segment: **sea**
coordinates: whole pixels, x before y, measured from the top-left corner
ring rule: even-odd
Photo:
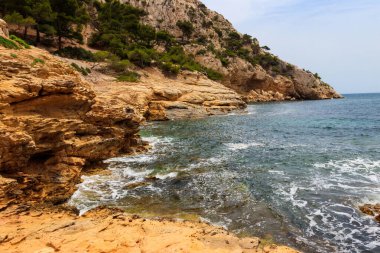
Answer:
[[[268,241],[290,246],[305,252],[380,253],[380,225],[371,217],[360,212],[359,206],[366,203],[380,203],[380,94],[345,94],[345,99],[331,100],[265,103],[249,105],[244,113],[198,119],[170,121],[150,124],[142,128],[141,136],[152,145],[150,151],[140,155],[113,158],[105,161],[109,171],[100,175],[83,176],[83,181],[69,202],[83,213],[97,206],[104,205],[121,208],[129,212],[157,216],[180,217],[193,217],[225,228],[241,236],[259,236]]]

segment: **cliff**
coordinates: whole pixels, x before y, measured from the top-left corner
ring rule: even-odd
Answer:
[[[0,46],[0,177],[0,195],[1,207],[14,203],[22,203],[26,201],[43,201],[55,203],[61,203],[71,196],[79,182],[82,169],[104,159],[124,153],[130,153],[141,150],[142,146],[138,133],[138,128],[143,118],[131,108],[125,105],[111,104],[98,98],[88,83],[81,78],[73,68],[42,50],[36,48],[15,50],[11,49],[6,49]]]
[[[241,111],[246,108],[246,104],[238,93],[231,89],[217,82],[211,80],[202,74],[198,72],[183,71],[175,77],[171,77],[165,76],[158,68],[149,68],[139,69],[137,72],[141,77],[138,82],[126,82],[118,81],[113,75],[102,73],[105,68],[101,66],[92,70],[91,73],[84,77],[90,83],[92,88],[100,98],[112,104],[116,103],[134,107],[137,112],[148,120],[168,120],[186,118],[195,118],[228,113],[234,111]],[[91,67],[91,63],[80,61],[75,61],[76,65],[86,68]],[[72,62],[72,60],[65,59],[66,62]]]
[[[312,73],[285,62],[261,48],[257,39],[238,33],[231,23],[218,13],[209,9],[201,2],[197,0],[148,0],[144,1],[134,0],[122,0],[125,2],[143,9],[147,14],[142,21],[160,30],[164,30],[175,36],[178,41],[182,41],[187,52],[194,55],[197,61],[206,67],[216,70],[224,75],[223,84],[233,89],[242,95],[247,102],[290,100],[341,98],[339,94],[330,86],[321,80],[318,75]],[[189,21],[194,29],[190,37],[183,42],[183,34],[177,23]]]

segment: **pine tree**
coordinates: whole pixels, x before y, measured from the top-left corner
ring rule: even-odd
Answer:
[[[82,37],[81,32],[83,27],[89,20],[89,16],[84,5],[84,1],[80,0],[50,0],[51,7],[53,11],[57,14],[53,25],[56,31],[58,38],[58,48],[62,50],[62,38],[76,39],[81,42],[83,38]]]
[[[57,13],[53,12],[50,2],[50,0],[27,0],[28,6],[29,7],[28,11],[32,17],[33,17],[36,22],[35,28],[36,30],[36,43],[37,45],[40,41],[40,35],[41,31],[48,35],[54,35],[56,31],[53,25],[57,17]]]

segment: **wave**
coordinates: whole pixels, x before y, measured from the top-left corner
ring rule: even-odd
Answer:
[[[364,203],[378,202],[380,194],[379,184],[380,180],[380,161],[361,158],[334,160],[324,163],[316,163],[312,166],[317,169],[308,176],[309,180],[303,181],[294,181],[289,184],[284,184],[277,186],[276,197],[289,203],[288,212],[299,214],[306,224],[303,229],[303,234],[296,238],[301,242],[303,242],[314,248],[319,252],[325,252],[329,251],[346,253],[350,252],[362,252],[366,250],[375,249],[380,246],[380,241],[376,239],[380,233],[380,228],[376,222],[370,217],[363,214],[359,211],[357,206]],[[363,237],[367,238],[371,243],[367,245],[363,245]],[[317,244],[313,245],[310,238],[314,238],[313,241],[321,241]]]
[[[261,147],[266,146],[263,143],[253,142],[249,143],[225,143],[224,145],[228,147],[228,149],[234,151],[243,150],[247,149],[251,147]]]
[[[348,176],[355,177],[355,182],[360,183],[367,184],[365,183],[380,184],[380,160],[373,160],[361,158],[357,158],[355,159],[350,159],[330,161],[326,163],[315,163],[313,167],[320,169],[330,171],[332,175],[332,177],[339,181],[341,181]],[[351,180],[347,180],[344,182],[339,183],[351,183]]]

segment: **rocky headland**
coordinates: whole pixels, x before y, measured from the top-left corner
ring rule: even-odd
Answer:
[[[142,1],[126,0],[126,2],[145,11],[142,22],[160,31],[167,31],[186,53],[193,57],[181,66],[151,60],[147,66],[135,66],[131,67],[138,80],[131,81],[121,80],[116,73],[110,70],[107,62],[96,64],[82,60],[57,57],[40,48],[26,46],[10,38],[7,24],[0,18],[0,228],[0,251],[5,252],[228,252],[297,252],[289,248],[277,246],[256,238],[239,238],[220,228],[199,222],[152,219],[148,220],[126,214],[119,210],[101,208],[91,211],[84,216],[80,216],[74,211],[61,206],[74,193],[83,173],[90,170],[102,167],[102,160],[112,157],[143,152],[149,147],[139,137],[139,127],[147,120],[165,120],[201,117],[245,110],[247,103],[272,101],[341,98],[332,87],[322,81],[317,75],[280,60],[265,49],[252,37],[238,33],[222,15],[210,10],[197,0],[168,0]],[[83,34],[85,43],[100,29],[95,18],[85,28]],[[191,22],[194,30],[184,38],[184,31],[178,28],[180,22]],[[154,49],[159,53],[165,52],[166,48],[158,43]],[[163,70],[163,66],[176,73],[169,74]],[[97,17],[96,12],[89,7],[91,15]]]
[[[202,116],[244,108],[245,104],[237,93],[216,82],[210,80],[199,74],[184,73],[174,80],[169,80],[155,70],[145,70],[149,78],[143,79],[137,86],[126,83],[117,83],[109,77],[96,72],[86,80],[69,64],[44,50],[32,47],[28,49],[9,49],[0,45],[0,252],[204,252],[298,252],[292,249],[254,238],[239,238],[223,229],[200,222],[165,219],[145,219],[135,215],[126,214],[120,210],[99,208],[79,217],[76,211],[62,205],[74,192],[83,172],[98,167],[100,162],[106,158],[145,151],[148,144],[141,141],[138,131],[145,119],[166,119],[184,117]],[[6,26],[0,29],[4,31],[3,35],[8,41]],[[90,84],[91,78],[97,79]]]
[[[190,22],[194,30],[187,40],[192,40],[196,43],[189,43],[184,46],[187,52],[195,55],[196,60],[205,66],[216,70],[225,75],[221,83],[239,93],[246,102],[260,102],[294,100],[310,100],[337,98],[343,97],[329,85],[321,80],[317,74],[302,69],[280,59],[261,46],[257,40],[248,35],[239,33],[228,20],[218,13],[209,9],[200,0],[148,0],[144,1],[134,0],[122,0],[125,2],[142,9],[148,14],[143,17],[143,22],[159,30],[169,31],[176,39],[181,40],[183,34],[177,22]]]

